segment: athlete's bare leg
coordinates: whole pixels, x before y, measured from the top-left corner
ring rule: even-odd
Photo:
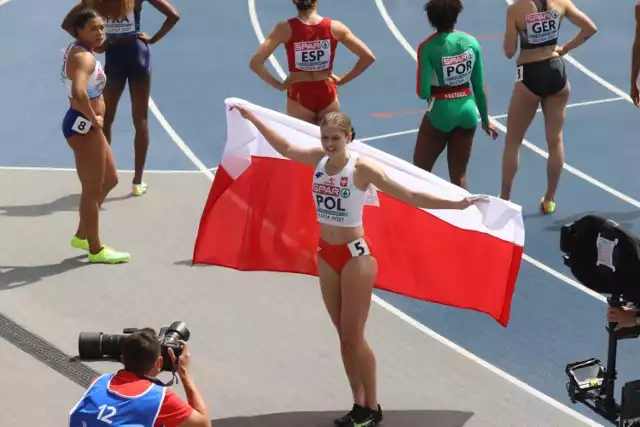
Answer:
[[[326,115],[331,112],[340,112],[341,110],[341,106],[338,98],[336,97],[332,103],[329,106],[322,110],[317,114],[316,120],[316,124],[320,124]]]
[[[370,307],[372,291],[377,271],[377,261],[371,256],[361,256],[350,259],[344,267],[341,274],[342,301],[340,325],[342,343],[346,347],[346,351],[352,354],[356,362],[359,376],[364,388],[364,405],[370,409],[378,411],[376,369],[376,360],[373,352],[366,341],[364,333]]]
[[[338,333],[340,340],[341,353],[344,367],[352,390],[354,403],[364,407],[365,401],[364,388],[358,372],[356,361],[353,356],[347,349],[343,342],[341,331],[341,321],[342,299],[340,281],[340,276],[322,259],[318,256],[318,265],[321,291],[323,300],[330,317]]]
[[[570,90],[570,85],[568,81],[565,88],[558,93],[548,97],[542,101],[542,110],[545,120],[545,129],[549,155],[547,162],[547,190],[544,196],[544,201],[553,201],[557,190],[564,163],[563,133],[563,129],[566,113],[566,106],[569,98]]]
[[[302,106],[302,105],[288,97],[287,98],[287,115],[316,125],[316,113]]]
[[[431,124],[426,114],[421,122],[417,136],[414,151],[413,164],[429,172],[431,172],[437,160],[447,145],[447,135],[436,128]]]
[[[467,177],[466,179],[467,168],[471,153],[476,128],[456,128],[450,133],[447,145],[447,156],[450,179],[451,183],[467,190],[468,190]]]
[[[510,200],[513,182],[518,169],[519,161],[519,150],[527,130],[535,115],[540,102],[540,98],[531,92],[525,85],[520,82],[516,82],[514,86],[508,111],[507,126],[507,130],[502,162],[502,174],[501,199]]]

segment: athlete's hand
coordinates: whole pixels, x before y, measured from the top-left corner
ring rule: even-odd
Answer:
[[[556,45],[555,50],[555,52],[559,54],[560,56],[564,56],[567,52],[565,51],[564,46],[560,45]]]
[[[330,77],[330,79],[334,80],[335,84],[338,86],[339,86],[342,79],[342,78],[332,73]]]
[[[96,115],[96,121],[91,123],[99,129],[102,129],[104,124],[104,117],[100,115]]]
[[[152,40],[153,39],[146,34],[147,33],[142,32],[138,34],[137,33],[137,38],[143,41],[148,44],[153,44]]]
[[[487,125],[483,124],[482,128],[487,135],[491,136],[494,141],[498,137],[498,132],[497,128],[494,123],[490,122]]]
[[[469,196],[464,198],[458,202],[458,206],[460,210],[463,210],[471,206],[479,203],[486,202],[488,201],[488,197],[484,195],[475,195],[473,196]]]
[[[230,106],[230,110],[237,109],[239,113],[240,113],[242,117],[249,120],[252,116],[252,113],[245,108],[242,105],[238,104],[237,104],[231,107]]]
[[[630,96],[634,104],[638,107],[640,107],[640,90],[638,86],[637,82],[635,82],[631,84]]]

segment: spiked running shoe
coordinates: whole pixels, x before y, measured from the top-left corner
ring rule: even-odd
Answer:
[[[381,423],[383,419],[382,410],[379,404],[377,410],[373,410],[369,408],[359,406],[354,408],[350,417],[350,422],[346,425],[349,427],[373,427],[377,426]]]
[[[543,214],[550,214],[554,213],[556,209],[556,205],[554,201],[550,200],[544,200],[544,198],[542,198],[540,204],[540,208]]]
[[[346,427],[350,425],[351,421],[351,416],[352,416],[354,412],[358,410],[358,408],[364,408],[356,403],[354,403],[352,409],[348,413],[341,417],[334,420],[334,424],[337,426],[342,427]]]
[[[147,188],[148,188],[147,184],[143,182],[139,183],[141,184],[133,184],[132,189],[132,195],[138,197],[143,195],[147,192]]]
[[[131,257],[129,253],[121,252],[115,250],[107,246],[103,246],[100,252],[94,254],[88,253],[88,259],[90,263],[95,263],[114,264],[121,263],[129,261]]]

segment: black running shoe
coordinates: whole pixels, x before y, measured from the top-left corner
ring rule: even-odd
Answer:
[[[360,409],[364,409],[364,408],[355,403],[354,404],[350,412],[349,412],[343,416],[334,420],[334,423],[336,426],[343,427],[349,426],[351,423],[351,418],[354,412],[355,412]]]
[[[374,410],[364,407],[359,407],[354,409],[351,417],[351,421],[348,427],[374,427],[380,424],[383,418],[382,414],[382,410],[379,404],[378,409]]]

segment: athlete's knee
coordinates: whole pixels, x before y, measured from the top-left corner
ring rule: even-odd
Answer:
[[[355,325],[350,325],[342,323],[339,327],[339,334],[341,346],[344,349],[350,352],[354,352],[358,350],[364,343],[364,336],[363,332],[360,328],[356,328]]]
[[[134,128],[136,132],[148,132],[148,118],[146,117],[134,117]]]

